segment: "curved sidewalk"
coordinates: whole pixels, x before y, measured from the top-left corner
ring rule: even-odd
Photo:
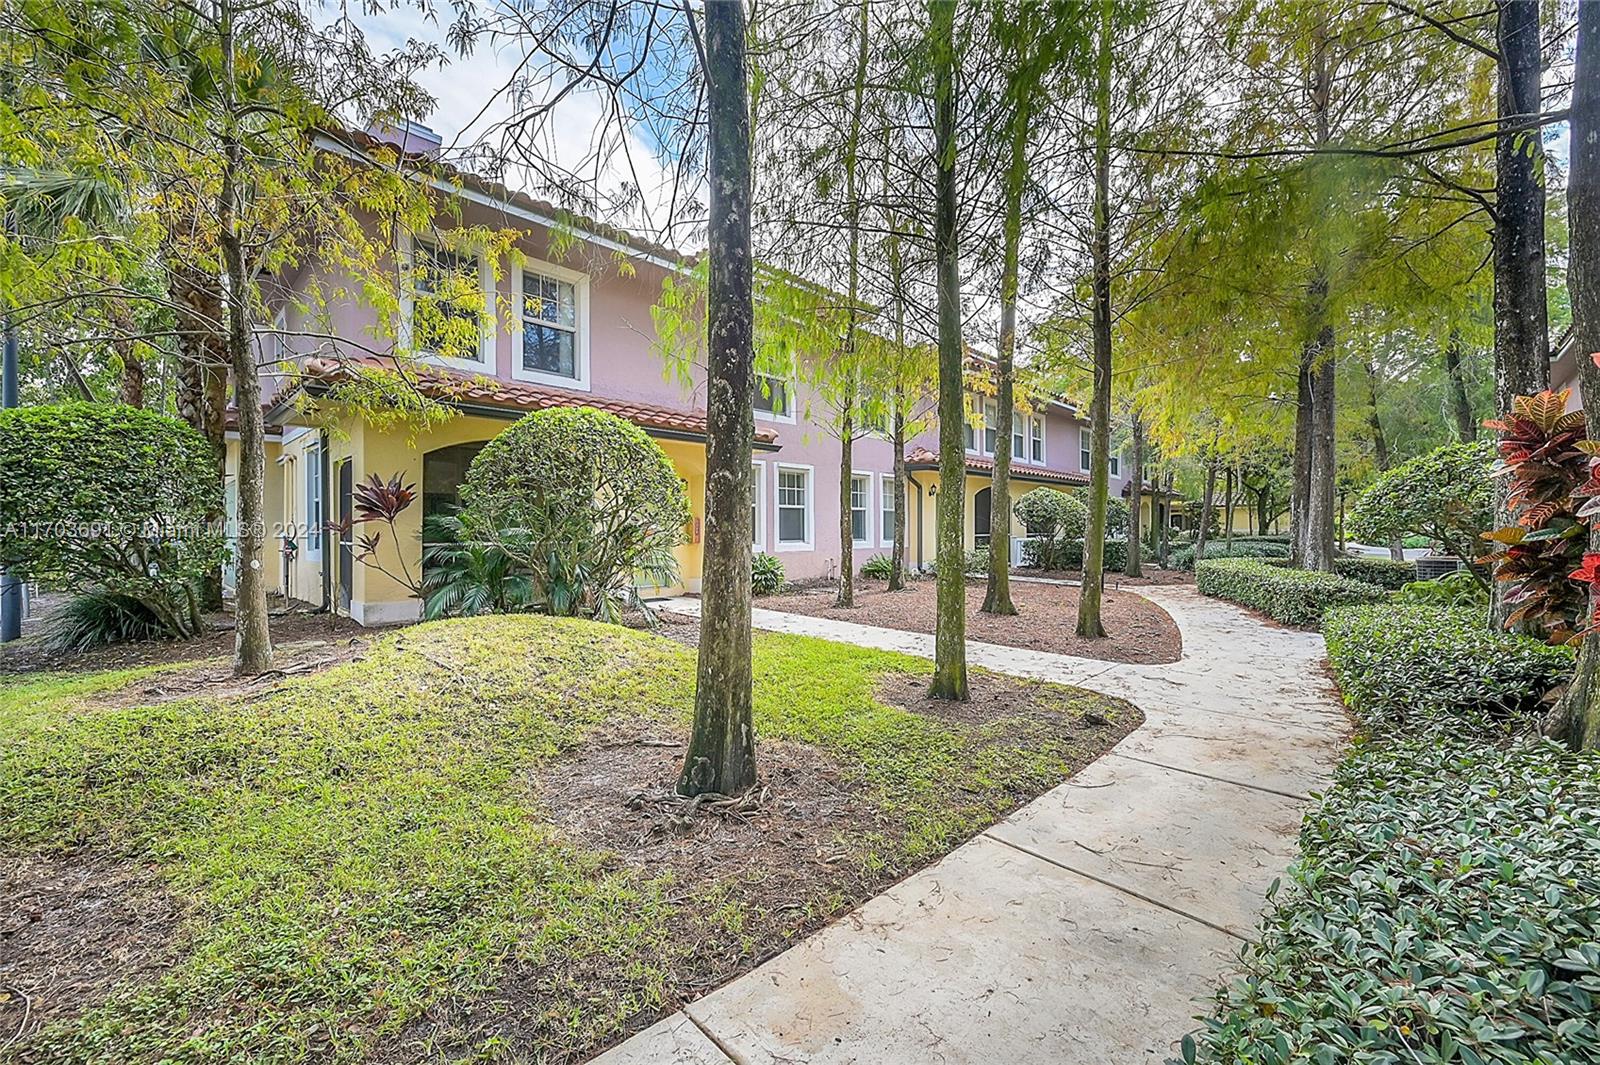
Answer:
[[[968,642],[969,665],[1076,685],[1129,699],[1145,711],[1145,724],[1084,771],[830,926],[597,1059],[595,1065],[1103,1065],[1162,1061],[1172,1055],[1251,932],[1269,886],[1294,856],[1302,811],[1336,764],[1348,732],[1347,720],[1325,672],[1321,636],[1284,629],[1185,587],[1149,587],[1138,591],[1170,612],[1184,638],[1183,658],[1172,665],[1130,665]],[[934,637],[758,608],[755,626],[931,657]],[[673,600],[671,610],[697,613],[697,600]]]

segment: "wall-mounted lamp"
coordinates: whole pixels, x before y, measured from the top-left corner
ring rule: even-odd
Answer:
[[[928,489],[928,495],[932,497],[936,496],[938,492],[938,485],[930,485]]]

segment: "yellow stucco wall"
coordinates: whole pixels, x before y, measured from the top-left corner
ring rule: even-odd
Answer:
[[[338,477],[340,464],[349,461],[354,486],[375,474],[385,482],[398,473],[407,485],[415,485],[420,500],[401,515],[393,529],[372,522],[356,527],[356,536],[378,534],[377,568],[354,561],[351,568],[351,616],[365,624],[383,624],[416,619],[421,608],[405,582],[420,579],[422,506],[424,455],[441,448],[490,439],[512,424],[511,420],[463,415],[420,433],[374,428],[354,417],[330,428],[328,435],[329,486],[324,505],[324,520],[339,521]],[[303,534],[308,521],[305,480],[316,473],[305,452],[318,442],[317,432],[296,435],[285,445],[269,444],[266,497],[273,585],[306,602],[321,603],[323,566],[327,567],[335,604],[339,600],[338,537],[327,534],[320,558],[314,556]],[[684,480],[692,517],[677,553],[680,583],[647,592],[666,595],[700,588],[705,482],[703,445],[689,441],[658,440]],[[281,537],[287,528],[299,537],[300,549],[293,564],[285,566],[280,555]],[[237,443],[229,451],[230,471],[237,468]]]

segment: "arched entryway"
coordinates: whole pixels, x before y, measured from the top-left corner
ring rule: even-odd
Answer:
[[[982,547],[989,544],[991,529],[991,488],[985,487],[977,492],[974,497],[974,524],[975,546]]]
[[[423,475],[422,498],[424,516],[451,512],[460,505],[460,486],[472,461],[488,441],[473,441],[433,450],[423,456]]]

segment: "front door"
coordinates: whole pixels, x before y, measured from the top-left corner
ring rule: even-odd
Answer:
[[[353,508],[353,477],[351,461],[347,459],[338,464],[337,483],[337,519],[339,523],[338,566],[338,595],[341,610],[348,614],[351,606],[353,594]]]

